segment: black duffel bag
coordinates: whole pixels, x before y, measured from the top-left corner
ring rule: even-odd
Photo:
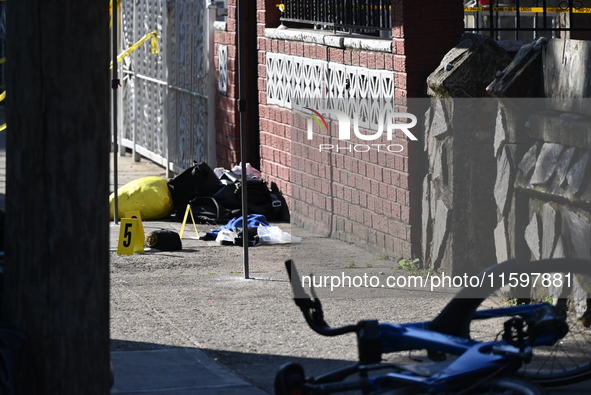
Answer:
[[[207,224],[226,224],[231,219],[242,215],[240,209],[229,209],[224,206],[214,197],[196,197],[189,202],[194,218],[198,223]]]
[[[248,214],[260,214],[265,216],[269,220],[276,220],[280,219],[281,213],[281,202],[274,193],[270,191],[265,180],[261,179],[251,179],[247,181]],[[235,193],[238,199],[241,199],[242,189],[241,182],[237,182]]]
[[[193,166],[185,170],[172,179],[168,181],[168,186],[171,194],[175,209],[176,216],[182,219],[186,209],[187,204],[196,197],[209,196],[213,196],[223,185],[210,167],[204,162],[194,162]]]

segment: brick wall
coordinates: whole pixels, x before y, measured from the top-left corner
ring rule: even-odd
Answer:
[[[425,96],[425,81],[428,74],[434,70],[445,53],[457,43],[463,31],[462,1],[421,1],[393,0],[392,50],[388,52],[337,48],[315,43],[265,37],[265,29],[278,27],[279,13],[275,1],[257,0],[257,37],[260,167],[267,179],[277,185],[287,198],[293,221],[307,227],[347,241],[383,251],[397,257],[420,255],[420,238],[421,182],[424,171],[424,160],[421,143],[410,143],[402,137],[392,142],[403,145],[404,152],[381,155],[377,152],[318,152],[318,148],[303,138],[306,125],[292,110],[267,103],[266,85],[267,81],[267,51],[377,70],[389,70],[394,72],[395,94],[401,109],[417,115],[421,126],[421,109],[406,108],[408,98]],[[233,103],[224,102],[233,96],[229,88],[227,95],[218,96],[218,161],[229,160],[236,148],[236,134],[230,125],[237,124]],[[233,33],[231,20],[235,15],[235,0],[229,0],[228,33],[219,33],[215,36],[231,46]],[[319,130],[318,137],[328,142],[334,140],[336,126],[332,125],[323,135]]]
[[[227,47],[227,85],[226,92],[217,92],[216,99],[216,124],[217,166],[230,168],[235,164],[239,162],[240,146],[239,133],[239,114],[236,110],[236,101],[238,97],[237,82],[237,58],[236,11],[235,0],[230,0],[228,3],[228,19],[226,31],[215,30],[215,40],[214,55],[216,71],[219,70],[219,52],[222,45]],[[219,76],[215,79],[218,80]]]
[[[215,31],[215,40],[214,54],[216,73],[219,67],[219,54],[220,46],[227,46],[227,88],[225,92],[218,91],[216,97],[216,118],[217,166],[229,168],[239,163],[243,157],[240,146],[240,112],[236,109],[239,97],[238,74],[238,61],[237,11],[236,0],[229,0],[226,29]],[[243,21],[245,27],[244,50],[245,54],[243,62],[245,68],[246,84],[244,99],[246,104],[245,119],[243,126],[245,130],[247,151],[244,156],[253,166],[259,167],[258,99],[257,79],[251,77],[257,75],[256,40],[257,30],[256,21],[258,10],[245,7]]]

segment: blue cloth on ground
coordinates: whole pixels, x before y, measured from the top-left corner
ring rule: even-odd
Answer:
[[[227,230],[236,231],[238,228],[243,229],[243,216],[232,218],[226,225],[223,225],[218,229],[207,232],[202,239],[205,240],[216,240],[219,231],[226,229]],[[247,226],[250,227],[266,226],[270,226],[265,216],[260,214],[249,214],[247,217]]]

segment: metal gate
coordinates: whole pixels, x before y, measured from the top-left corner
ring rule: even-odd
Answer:
[[[122,80],[122,92],[120,105],[122,115],[120,121],[121,131],[120,143],[122,147],[131,149],[136,160],[141,155],[177,173],[191,165],[194,160],[215,164],[215,137],[212,130],[214,111],[208,100],[213,84],[213,77],[210,73],[210,40],[213,21],[209,18],[210,12],[205,0],[124,0],[122,6],[122,47],[127,48],[148,33],[157,30],[159,54],[153,54],[149,43],[142,45],[123,61],[121,66]]]

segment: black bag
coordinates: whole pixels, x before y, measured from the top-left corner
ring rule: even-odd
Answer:
[[[252,179],[247,181],[248,214],[259,214],[263,215],[270,220],[277,220],[281,215],[281,202],[276,195],[271,192],[268,187],[266,181],[259,179]],[[241,183],[237,181],[235,194],[239,197],[241,197],[242,191]]]
[[[149,233],[146,237],[146,245],[151,248],[157,249],[163,251],[173,251],[182,249],[182,244],[180,236],[178,233],[173,231],[164,229],[160,229]]]
[[[241,209],[242,205],[241,196],[236,193],[237,184],[228,184],[219,189],[213,197],[220,205],[230,210]]]
[[[189,204],[190,204],[192,212],[196,221],[200,223],[215,224],[224,224],[233,218],[241,215],[241,209],[235,209],[231,210],[221,205],[214,197],[198,197],[191,200]]]
[[[176,216],[182,219],[189,201],[196,197],[203,196],[213,196],[222,186],[222,184],[213,171],[205,162],[197,163],[195,161],[193,166],[185,170],[172,179],[168,181],[168,185],[173,201],[175,208]]]

